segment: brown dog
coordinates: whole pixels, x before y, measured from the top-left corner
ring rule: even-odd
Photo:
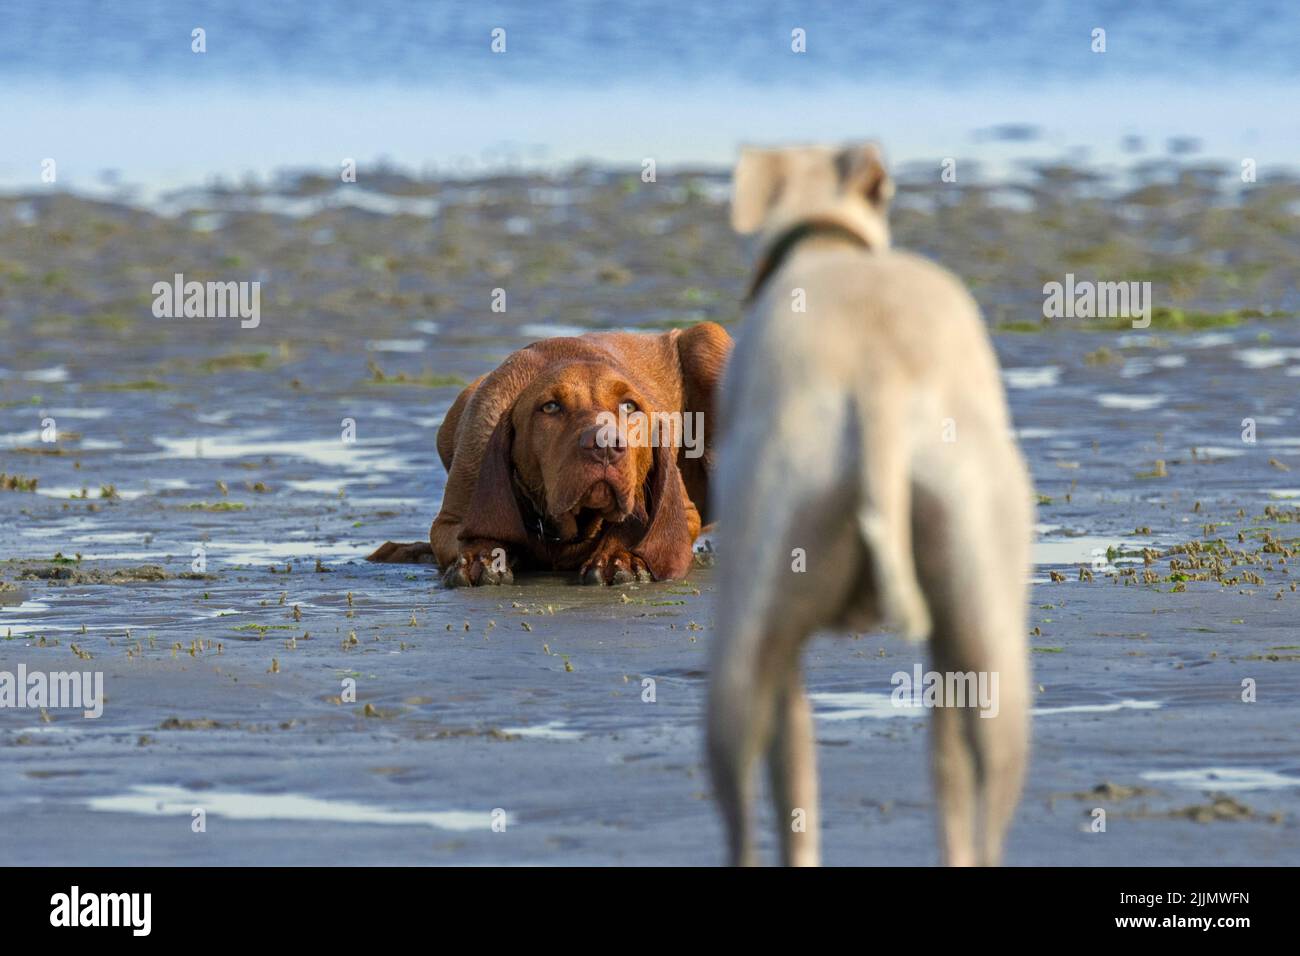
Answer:
[[[379,562],[437,561],[448,587],[512,583],[514,567],[579,572],[583,583],[602,584],[683,577],[691,566],[693,542],[707,516],[714,394],[732,344],[727,332],[715,323],[658,334],[604,332],[538,341],[512,354],[495,370],[467,386],[448,411],[436,441],[448,477],[442,507],[431,527],[428,544],[385,544],[368,557]]]

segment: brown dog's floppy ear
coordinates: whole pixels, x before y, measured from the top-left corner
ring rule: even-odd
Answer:
[[[731,222],[735,231],[743,235],[753,233],[761,227],[780,190],[784,177],[784,165],[782,153],[778,150],[744,147],[733,173],[733,192],[731,212]]]
[[[677,350],[682,374],[683,416],[692,415],[697,426],[692,439],[703,446],[686,450],[681,461],[682,478],[690,501],[696,505],[702,525],[712,521],[709,490],[709,481],[714,465],[714,448],[718,441],[720,419],[717,413],[720,383],[732,346],[732,340],[724,328],[714,322],[701,322],[677,336]]]
[[[685,577],[691,565],[693,540],[688,515],[688,503],[681,475],[676,463],[677,450],[662,442],[654,450],[654,464],[649,478],[648,527],[646,533],[633,550],[645,563],[656,580],[675,579]]]
[[[876,209],[884,210],[894,195],[894,184],[885,167],[880,150],[873,142],[845,148],[837,158],[843,191],[860,196]]]
[[[485,540],[508,544],[525,545],[529,541],[513,486],[513,466],[512,449],[514,438],[512,408],[507,407],[496,424],[480,461],[478,473],[467,513],[458,536],[460,540]]]

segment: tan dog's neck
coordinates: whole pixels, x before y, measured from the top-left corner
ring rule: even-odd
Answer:
[[[745,298],[745,302],[752,302],[759,294],[764,286],[801,244],[816,239],[826,239],[844,241],[869,251],[874,248],[872,241],[860,230],[855,228],[838,217],[818,216],[796,222],[775,234],[767,244],[759,258]]]

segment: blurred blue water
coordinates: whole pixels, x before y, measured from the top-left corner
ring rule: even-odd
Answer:
[[[957,3],[952,0],[755,2],[485,0],[481,2],[370,0],[230,0],[210,5],[171,0],[64,0],[56,4],[0,0],[0,189],[39,185],[43,160],[58,159],[60,187],[120,180],[156,187],[305,166],[335,174],[345,156],[372,167],[383,160],[435,174],[471,174],[518,161],[550,167],[588,160],[639,168],[645,156],[664,164],[729,163],[739,143],[881,137],[894,159],[934,164],[946,156],[1002,169],[1025,156],[1102,163],[1176,154],[1233,163],[1252,157],[1264,170],[1300,160],[1300,128],[1294,107],[1300,87],[1300,0],[1262,0],[1245,7],[1199,0],[1136,4],[1128,0]],[[206,30],[205,54],[191,52],[191,30]],[[489,48],[495,28],[505,29],[505,56]],[[791,52],[791,31],[806,32],[806,53]],[[1105,54],[1092,52],[1095,28],[1106,30]]]
[[[1129,0],[1046,2],[919,0],[903,3],[808,0],[801,2],[641,2],[513,0],[405,2],[394,0],[233,0],[217,4],[143,0],[63,0],[57,3],[6,2],[0,24],[0,76],[78,83],[108,77],[148,84],[161,79],[255,83],[287,78],[325,82],[382,82],[418,86],[448,84],[557,84],[729,78],[752,84],[844,79],[967,83],[1024,81],[1039,84],[1163,76],[1196,83],[1234,75],[1273,79],[1300,75],[1300,3],[1268,0],[1244,5],[1198,0],[1137,4]],[[198,58],[190,52],[190,31],[196,26],[207,30],[208,55]],[[790,33],[796,26],[807,31],[807,56],[790,56]],[[507,57],[489,53],[490,30],[507,29]],[[1107,30],[1107,55],[1092,54],[1089,35],[1095,26]]]

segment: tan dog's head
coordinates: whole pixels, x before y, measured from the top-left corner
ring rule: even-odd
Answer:
[[[862,237],[873,249],[886,249],[890,243],[886,209],[895,189],[886,171],[878,148],[873,144],[843,146],[810,146],[766,149],[749,147],[742,149],[733,177],[732,226],[741,234],[761,232],[766,241],[794,225],[814,219],[829,220],[845,226]]]
[[[509,541],[517,538],[522,531],[535,535],[537,527],[519,528],[515,496],[523,495],[546,525],[545,535],[565,540],[573,538],[586,520],[597,516],[615,524],[633,518],[649,525],[651,512],[665,502],[653,500],[655,482],[647,483],[654,469],[676,471],[675,451],[652,448],[649,435],[635,425],[655,413],[656,400],[628,376],[608,363],[579,360],[543,367],[502,415],[485,452],[476,489],[474,523],[494,530],[479,533]],[[619,429],[620,406],[632,426]]]

